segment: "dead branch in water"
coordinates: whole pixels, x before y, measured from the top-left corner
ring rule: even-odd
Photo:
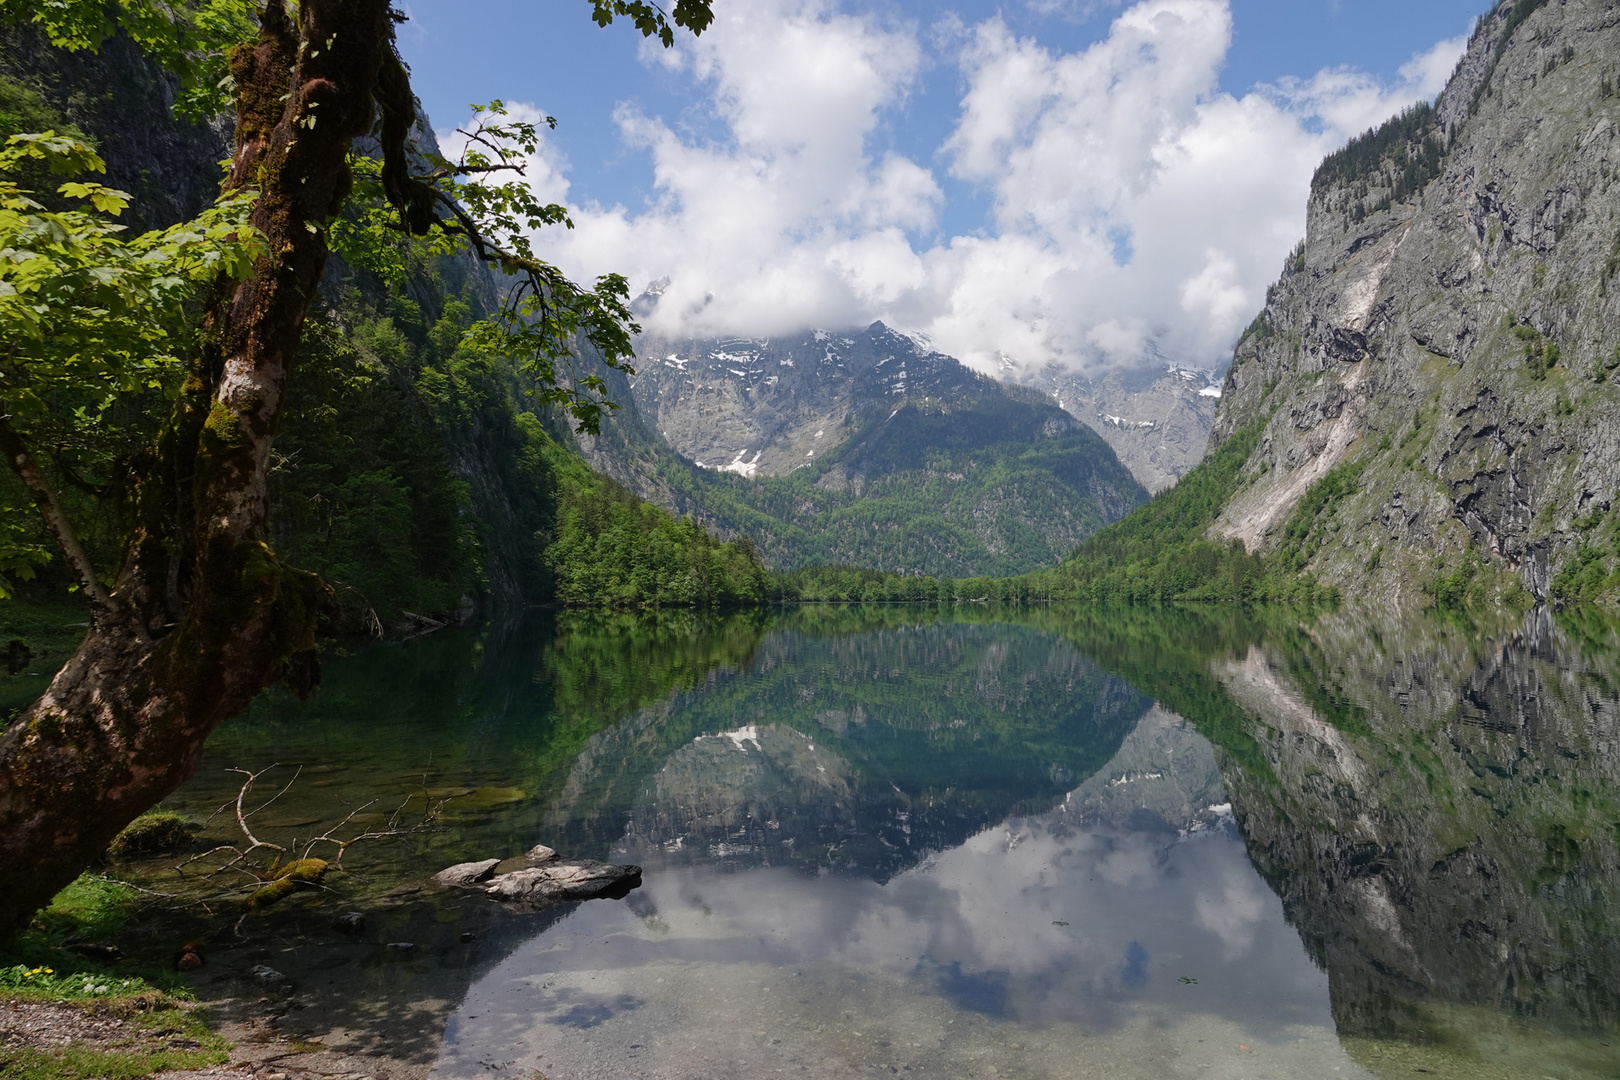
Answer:
[[[416,794],[408,795],[386,820],[383,828],[362,831],[346,839],[339,834],[361,814],[377,803],[375,798],[352,808],[343,819],[320,834],[303,842],[302,853],[278,875],[276,871],[283,858],[300,846],[296,836],[288,846],[261,839],[254,832],[249,820],[287,794],[301,775],[302,767],[272,796],[250,810],[246,809],[249,793],[259,779],[280,765],[275,764],[255,772],[240,768],[227,769],[246,777],[234,799],[222,804],[209,818],[205,826],[223,813],[232,812],[238,827],[247,842],[245,846],[222,844],[190,857],[173,868],[181,875],[190,865],[227,852],[232,858],[209,871],[209,877],[234,870],[250,879],[241,887],[258,887],[276,881],[294,866],[314,859],[313,853],[319,845],[327,844],[337,848],[331,860],[320,860],[322,873],[329,868],[339,868],[344,854],[352,846],[363,841],[393,839],[425,831],[434,826],[453,796],[434,801],[430,798],[424,774],[421,796],[424,805],[422,819],[409,825],[401,824],[404,813]],[[261,869],[247,864],[251,855],[260,850],[276,853],[269,865]],[[307,884],[316,885],[318,880],[310,880]]]

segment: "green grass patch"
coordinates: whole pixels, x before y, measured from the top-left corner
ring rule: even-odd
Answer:
[[[11,1080],[137,1080],[166,1070],[199,1069],[228,1062],[230,1043],[208,1029],[202,1009],[165,994],[149,992],[110,998],[105,995],[86,997],[67,987],[49,1000],[77,1003],[85,1013],[116,1016],[128,1026],[119,1036],[96,1045],[76,1041],[46,1048],[19,1046],[0,1047],[0,1074]],[[9,970],[0,970],[0,996],[34,1000],[25,987],[16,992],[3,984]]]
[[[103,938],[121,928],[138,898],[136,890],[125,884],[109,878],[87,873],[82,875],[62,890],[36,918],[36,924],[44,928],[44,933],[54,938],[73,936],[84,938]]]

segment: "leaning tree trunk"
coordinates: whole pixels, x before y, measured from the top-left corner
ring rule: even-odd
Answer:
[[[313,576],[283,567],[267,543],[267,467],[290,365],[327,256],[324,229],[348,194],[350,141],[369,130],[379,69],[394,60],[388,0],[302,0],[295,25],[279,0],[269,0],[256,44],[241,46],[231,60],[239,98],[235,154],[225,187],[260,189],[253,220],[271,249],[241,283],[220,285],[206,308],[200,352],[137,487],[134,528],[124,566],[106,603],[93,605],[92,629],[44,695],[0,736],[0,940],[11,935],[101,853],[124,826],[193,773],[207,735],[279,677],[305,690],[315,681],[314,635],[326,590]]]

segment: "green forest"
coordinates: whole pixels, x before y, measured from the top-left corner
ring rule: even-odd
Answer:
[[[722,542],[689,520],[678,520],[589,469],[571,449],[570,424],[559,410],[536,398],[540,383],[512,358],[478,346],[477,332],[495,309],[498,284],[478,262],[421,244],[384,251],[391,265],[367,268],[365,258],[333,262],[307,324],[269,476],[273,543],[292,564],[318,573],[334,587],[337,633],[374,633],[444,621],[474,605],[558,602],[572,607],[760,604],[768,592],[764,563],[750,542]],[[42,432],[54,448],[46,464],[100,574],[112,578],[127,529],[129,482],[174,398],[178,368],[162,370],[87,426]],[[51,129],[117,152],[120,122],[144,123],[161,131],[185,124],[156,104],[130,122],[130,99],[78,92],[81,84],[59,72],[16,70],[0,74],[0,138]],[[58,603],[75,585],[16,475],[0,478],[0,585],[34,602]],[[86,60],[79,78],[129,83],[131,58],[114,55]],[[26,191],[49,190],[60,180],[27,163],[7,177]],[[44,403],[53,414],[82,414],[89,403],[58,392]],[[356,235],[379,207],[360,202],[345,213]],[[137,202],[130,213],[145,225],[162,207]],[[131,163],[108,157],[115,181]]]

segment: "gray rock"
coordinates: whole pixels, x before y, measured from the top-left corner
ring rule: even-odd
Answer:
[[[564,902],[602,898],[621,898],[641,884],[641,867],[634,865],[610,864],[592,861],[558,862],[499,875],[488,884],[487,893],[495,899],[533,909]]]
[[[287,976],[280,972],[265,965],[259,965],[252,968],[251,974],[259,982],[266,985],[277,985],[284,984],[289,981]]]
[[[1114,450],[1122,464],[1153,494],[1169,488],[1202,459],[1218,402],[1219,378],[1215,372],[1168,364],[1158,368],[1132,371],[1115,369],[1096,376],[1051,366],[1025,379],[1024,384],[1050,393],[1062,408],[1097,432]]]
[[[364,914],[356,911],[343,913],[336,918],[333,924],[334,928],[342,932],[351,934],[360,932],[365,928],[366,922]]]
[[[557,852],[552,848],[543,844],[535,846],[523,855],[523,859],[532,866],[537,866],[554,861],[558,858]]]
[[[501,860],[495,859],[488,859],[479,861],[459,863],[442,870],[431,878],[432,883],[443,888],[469,887],[487,880]]]
[[[407,953],[414,952],[417,947],[415,943],[411,942],[390,942],[385,946],[388,951],[399,953]]]

